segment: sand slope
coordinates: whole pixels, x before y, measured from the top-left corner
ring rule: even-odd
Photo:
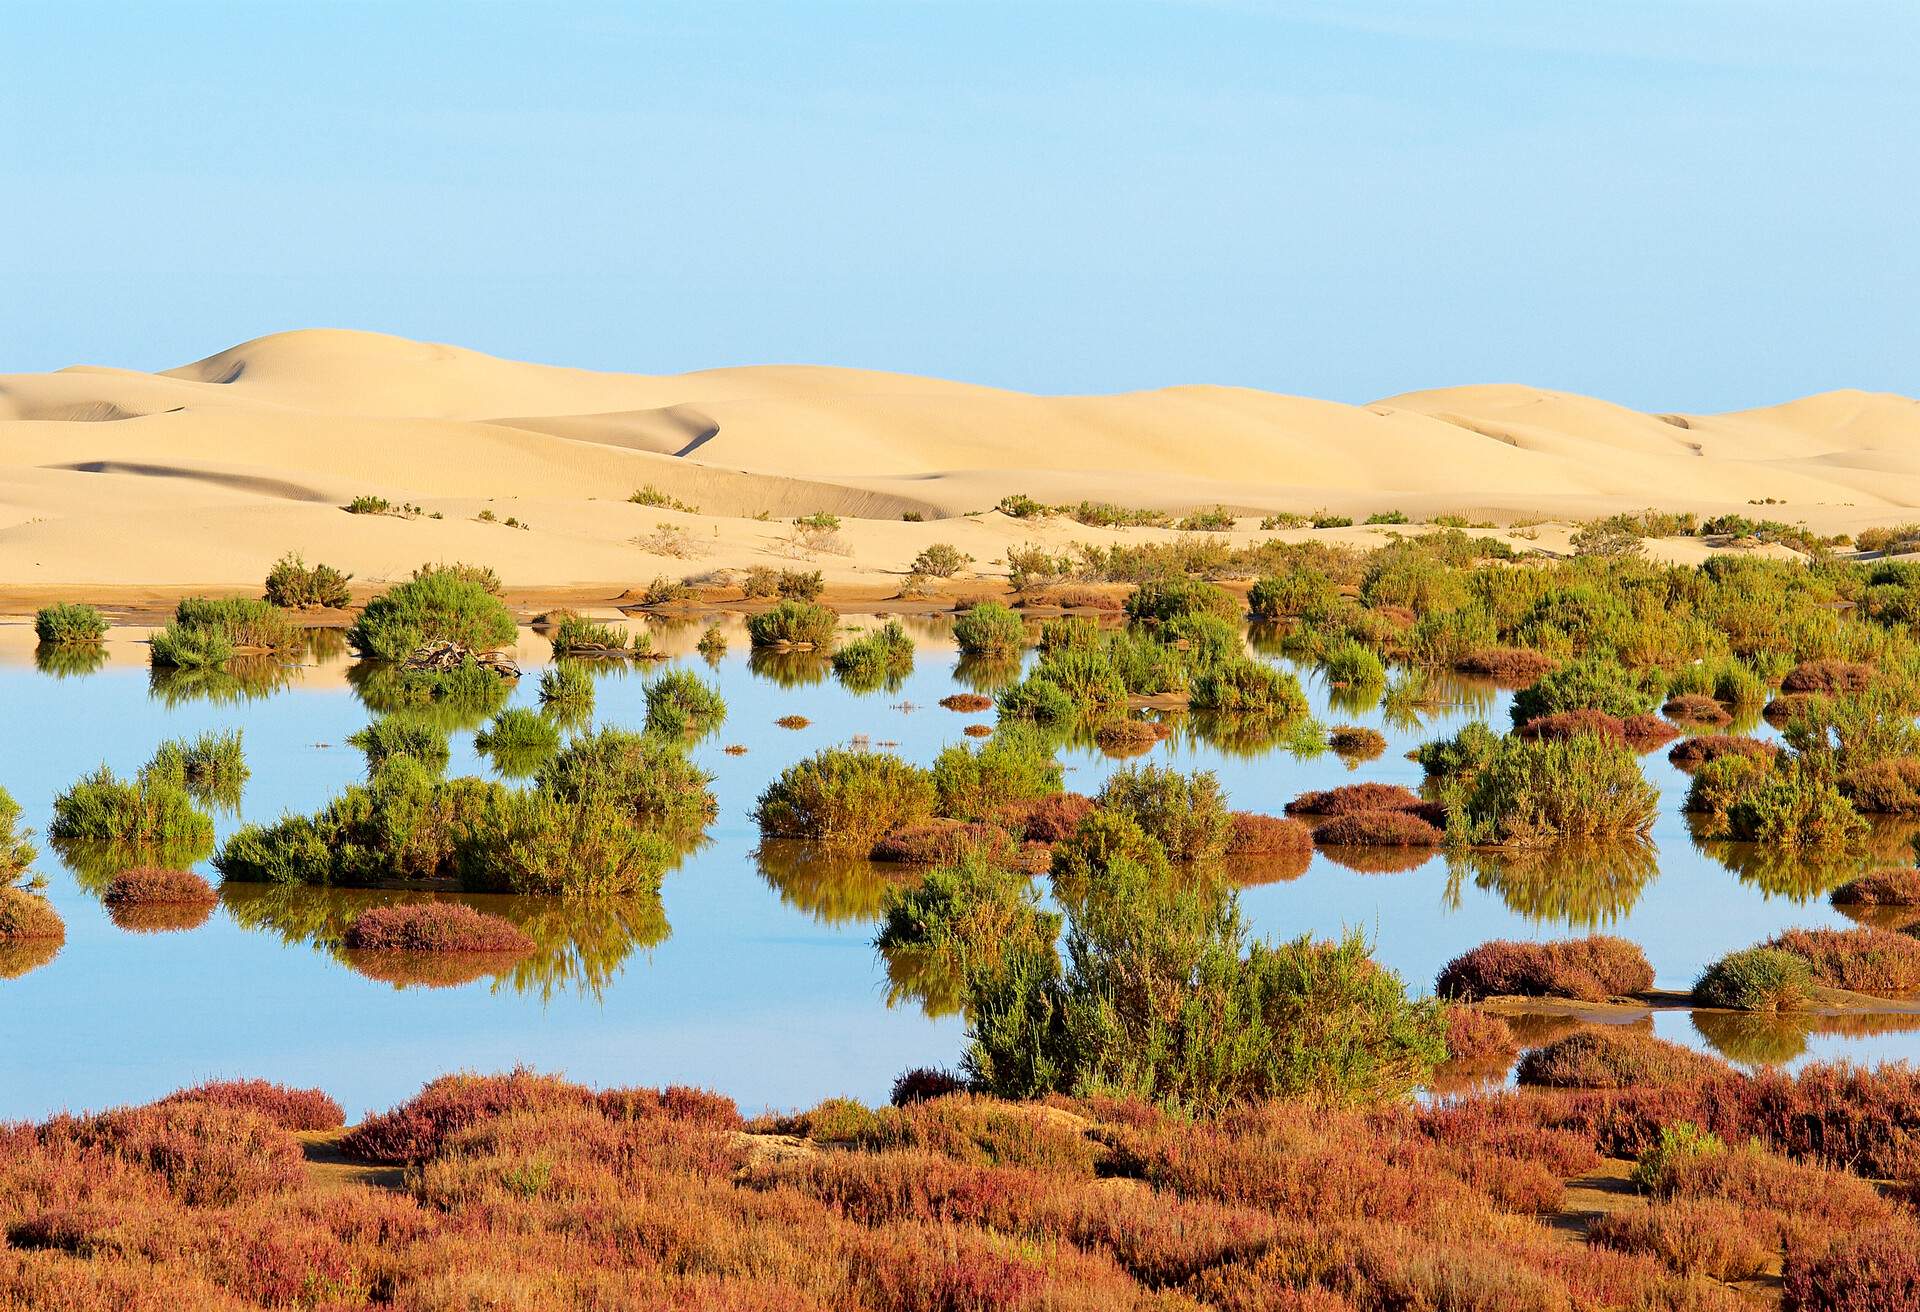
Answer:
[[[1019,491],[1051,501],[1102,500],[1180,511],[1221,502],[1246,514],[1282,509],[1575,517],[1651,504],[1711,513],[1737,508],[1836,530],[1920,517],[1920,401],[1844,391],[1723,415],[1649,415],[1588,398],[1511,385],[1442,388],[1354,406],[1245,389],[1195,386],[1109,396],[1051,397],[872,371],[800,366],[723,369],[666,377],[612,374],[502,360],[460,348],[343,330],[273,334],[157,375],[91,366],[0,378],[0,585],[82,583],[249,585],[289,546],[379,580],[429,558],[478,557],[521,584],[616,584],[783,557],[778,520],[821,508],[873,522],[847,526],[851,554],[815,561],[836,578],[898,570],[927,541],[955,540],[987,562],[1011,540],[1099,540],[1080,525],[956,517]],[[346,516],[337,507],[361,492],[419,504],[441,520]],[[697,554],[668,558],[633,545],[661,523],[679,523],[699,540]],[[702,510],[695,518],[626,504],[629,492],[649,484]],[[474,519],[486,507],[534,525],[523,533]]]

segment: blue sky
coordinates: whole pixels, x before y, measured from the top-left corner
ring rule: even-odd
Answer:
[[[0,16],[0,372],[93,363],[166,368],[271,330],[320,325],[378,329],[530,359],[649,372],[782,360],[893,368],[1050,392],[1117,390],[1185,382],[1241,384],[1354,401],[1453,382],[1525,381],[1658,409],[1726,409],[1844,385],[1920,394],[1920,7],[1907,0],[1504,0],[1372,3],[704,3],[681,5],[248,3],[111,5],[7,1]]]

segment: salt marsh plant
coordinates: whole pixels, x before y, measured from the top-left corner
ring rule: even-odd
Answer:
[[[1023,651],[1028,643],[1025,625],[1017,613],[998,602],[982,602],[969,608],[954,619],[954,637],[961,651],[970,655],[1003,658],[1013,656]]]
[[[150,641],[150,659],[155,666],[202,668],[222,665],[237,654],[283,651],[297,646],[299,634],[284,610],[265,601],[251,598],[223,598],[189,597],[178,603],[173,621]]]
[[[1207,614],[1238,621],[1244,613],[1244,607],[1233,595],[1217,585],[1196,579],[1149,580],[1140,584],[1126,601],[1124,609],[1129,619],[1137,621],[1162,622],[1195,614]]]
[[[187,791],[195,800],[231,811],[238,808],[244,785],[250,774],[244,758],[242,730],[208,731],[191,740],[167,740],[159,746],[143,772],[143,776],[165,781]]]
[[[1120,769],[1105,784],[1095,800],[1099,807],[1127,816],[1166,853],[1168,859],[1178,862],[1214,862],[1224,853],[1232,831],[1232,818],[1216,775],[1207,770],[1188,775],[1164,767],[1146,766]]]
[[[651,640],[645,632],[636,633],[628,627],[589,621],[573,615],[562,619],[548,634],[556,660],[572,657],[608,657],[645,656],[651,653]]]
[[[1587,938],[1552,942],[1493,940],[1453,959],[1440,972],[1434,988],[1438,997],[1468,1001],[1504,995],[1566,997],[1592,1001],[1635,995],[1652,987],[1654,974],[1642,950],[1632,942],[1615,937],[1596,935]]]
[[[927,818],[933,813],[935,793],[932,775],[892,756],[834,748],[824,750],[786,769],[760,796],[753,815],[765,837],[812,839],[829,845],[866,851],[891,829]]]
[[[365,753],[369,778],[391,759],[401,757],[412,759],[434,774],[442,773],[451,758],[448,733],[438,726],[412,715],[400,714],[381,717],[349,736],[347,742]]]
[[[1189,704],[1196,710],[1290,719],[1306,714],[1309,703],[1297,679],[1292,673],[1262,661],[1240,656],[1202,670],[1193,678]]]
[[[1029,727],[1009,723],[976,751],[957,743],[943,749],[931,768],[937,814],[965,821],[983,821],[995,818],[1012,805],[1036,802],[1062,791],[1064,775],[1050,740]]]
[[[489,759],[501,775],[519,778],[534,775],[560,749],[560,730],[550,717],[524,707],[508,707],[499,711],[489,723],[475,734],[474,747]]]
[[[40,643],[50,645],[98,643],[104,636],[109,626],[100,611],[91,605],[76,603],[59,603],[37,610],[35,617],[35,632]]]
[[[349,643],[363,656],[391,662],[403,661],[425,644],[447,642],[477,653],[511,645],[517,630],[512,616],[496,594],[498,581],[476,574],[470,567],[454,566],[423,566],[411,580],[397,585],[370,601],[348,633]]]
[[[703,735],[718,727],[726,718],[726,706],[717,689],[689,671],[673,670],[662,675],[648,686],[646,696],[648,710],[645,725],[648,732],[676,739],[692,734]]]
[[[913,668],[914,644],[898,620],[890,620],[880,628],[841,644],[832,657],[833,668],[844,684],[853,691],[866,692],[883,688],[896,689]]]
[[[771,610],[747,617],[746,625],[752,645],[757,648],[781,646],[810,649],[823,649],[831,645],[838,626],[837,616],[827,608],[804,601],[783,600]]]
[[[167,778],[143,772],[132,781],[120,779],[105,765],[83,778],[55,799],[53,820],[48,831],[50,837],[61,840],[116,844],[138,849],[206,848],[213,840],[213,820],[197,808],[186,787]]]
[[[291,610],[346,607],[352,601],[348,585],[352,576],[324,563],[307,566],[299,552],[289,552],[275,563],[266,577],[264,599],[272,605]]]
[[[1658,812],[1658,795],[1646,780],[1631,749],[1621,743],[1583,733],[1569,738],[1529,740],[1512,735],[1502,739],[1466,782],[1457,784],[1448,797],[1448,829],[1455,842],[1520,846],[1576,838],[1618,838],[1648,832]]]
[[[1758,947],[1729,953],[1708,967],[1693,986],[1693,998],[1702,1005],[1752,1012],[1792,1011],[1804,1007],[1812,1000],[1814,987],[1812,969],[1805,958],[1777,948]]]
[[[538,693],[541,704],[558,714],[565,713],[582,719],[591,713],[594,702],[594,686],[592,676],[580,665],[569,662],[558,662],[542,672],[539,681]]]
[[[0,788],[0,886],[9,885],[26,872],[36,858],[37,850],[31,840],[32,831],[20,824],[22,809],[4,788]]]
[[[1614,661],[1591,659],[1574,662],[1543,675],[1537,682],[1515,695],[1511,709],[1516,726],[1553,713],[1595,709],[1620,718],[1650,712],[1659,702],[1658,690],[1650,688],[1647,680],[1638,678]]]

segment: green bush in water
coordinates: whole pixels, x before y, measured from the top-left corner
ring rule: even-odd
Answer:
[[[847,687],[858,692],[872,691],[882,687],[897,688],[902,680],[913,669],[914,643],[898,620],[889,620],[883,627],[842,644],[832,657],[833,668]]]
[[[954,620],[954,636],[960,650],[965,654],[1002,657],[1014,655],[1024,650],[1027,644],[1025,624],[1018,614],[1006,606],[996,602],[986,601],[974,605]]]
[[[1175,862],[1216,861],[1223,855],[1232,829],[1232,819],[1217,778],[1210,770],[1187,775],[1172,769],[1152,765],[1120,769],[1109,779],[1095,799],[1099,807],[1130,817]]]
[[[1002,689],[997,699],[998,714],[1006,720],[1027,720],[1042,726],[1058,725],[1073,720],[1081,711],[1065,689],[1045,678],[1031,677]]]
[[[90,605],[75,603],[59,603],[37,610],[35,618],[35,632],[40,643],[52,645],[99,642],[104,636],[109,626],[99,610]]]
[[[640,734],[611,728],[572,739],[539,771],[535,786],[567,802],[582,802],[595,797],[607,798],[642,827],[658,830],[677,843],[692,842],[717,815],[717,803],[710,788],[713,777],[689,761],[683,743],[654,734]]]
[[[966,821],[991,820],[1006,804],[1034,800],[1062,791],[1064,775],[1050,741],[1029,726],[1016,722],[1001,727],[977,752],[962,743],[951,744],[938,755],[932,768],[936,814]]]
[[[800,600],[783,600],[770,610],[747,617],[746,625],[751,643],[754,647],[786,646],[824,648],[831,644],[838,627],[838,619],[834,612],[823,606]]]
[[[1516,693],[1512,705],[1512,721],[1518,726],[1548,714],[1592,708],[1620,718],[1650,712],[1660,699],[1661,687],[1637,678],[1615,661],[1596,658],[1573,662],[1543,676],[1537,683]],[[1656,670],[1649,675],[1664,686]]]
[[[1800,1009],[1812,1000],[1815,984],[1810,963],[1799,955],[1779,949],[1761,947],[1732,952],[1708,967],[1693,987],[1693,999],[1702,1005],[1757,1012],[1790,1011]]]
[[[1304,715],[1308,709],[1307,699],[1294,674],[1261,661],[1241,657],[1202,671],[1193,681],[1190,704],[1196,710],[1288,718]]]
[[[56,839],[121,844],[140,848],[203,849],[213,842],[213,821],[195,806],[192,796],[180,783],[144,772],[133,781],[120,780],[104,765],[56,798],[49,836]]]
[[[1307,566],[1295,566],[1284,573],[1264,576],[1256,581],[1249,592],[1249,608],[1256,621],[1269,622],[1278,619],[1329,614],[1339,602],[1338,588],[1324,572]]]
[[[428,643],[451,642],[475,652],[491,651],[512,644],[517,628],[510,612],[484,581],[458,566],[422,568],[412,580],[399,584],[370,601],[348,633],[348,641],[363,657],[400,662]]]
[[[1377,655],[1370,649],[1355,641],[1346,641],[1335,646],[1324,654],[1319,663],[1329,682],[1345,684],[1351,687],[1383,687],[1386,680],[1385,668]]]
[[[890,755],[828,748],[788,768],[762,792],[753,816],[766,837],[811,839],[835,846],[866,851],[893,828],[928,818],[934,812],[933,776]]]
[[[1784,847],[1826,847],[1850,844],[1864,837],[1870,826],[1829,778],[1796,760],[1787,760],[1757,771],[1725,810],[1726,836],[1734,840]]]
[[[611,794],[592,794],[571,802],[539,787],[529,791],[502,790],[486,797],[456,850],[456,865],[466,889],[544,896],[599,897],[658,892],[665,872],[679,856],[679,848],[662,832],[636,824],[632,811]]]
[[[1583,734],[1564,739],[1530,740],[1509,736],[1498,740],[1497,748],[1470,779],[1458,784],[1449,801],[1449,836],[1476,844],[1525,845],[1575,838],[1621,838],[1647,832],[1657,815],[1658,794],[1646,781],[1634,752],[1619,741]]]
[[[1471,721],[1451,738],[1441,739],[1422,744],[1414,750],[1413,756],[1429,778],[1469,777],[1480,770],[1498,754],[1503,739],[1482,721]]]
[[[590,712],[594,704],[595,690],[592,676],[576,662],[558,662],[541,673],[538,688],[539,699],[543,706],[565,708],[584,714]]]
[[[161,780],[184,789],[199,802],[237,809],[245,782],[251,775],[244,758],[242,730],[208,731],[191,740],[169,740],[162,743],[143,771],[143,777]]]
[[[1232,595],[1217,585],[1189,578],[1143,581],[1124,603],[1126,615],[1132,620],[1165,622],[1199,614],[1214,615],[1226,620],[1239,620],[1244,608]]]
[[[487,756],[501,774],[519,777],[532,775],[560,749],[560,731],[550,718],[526,708],[510,707],[502,710],[475,737],[475,748]]]
[[[37,850],[31,840],[31,831],[19,825],[22,809],[4,788],[0,788],[0,886],[9,885],[31,866],[37,855]]]
[[[648,686],[646,696],[648,709],[645,724],[647,732],[677,738],[690,734],[708,732],[724,721],[728,709],[717,689],[689,671],[674,670],[665,673]]]

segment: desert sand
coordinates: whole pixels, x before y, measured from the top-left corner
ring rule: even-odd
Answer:
[[[819,366],[744,367],[659,377],[594,372],[496,359],[465,349],[361,332],[311,329],[264,337],[160,374],[91,366],[0,377],[0,593],[10,610],[42,596],[135,603],[197,590],[256,590],[270,563],[290,548],[350,571],[363,591],[403,577],[424,560],[483,561],[521,593],[613,598],[654,578],[795,561],[786,520],[820,510],[843,516],[843,548],[805,559],[845,593],[888,596],[920,548],[944,540],[975,556],[978,580],[992,580],[1008,544],[1137,541],[1174,536],[1170,530],[1088,528],[1067,519],[1016,520],[989,510],[1010,492],[1058,503],[1091,499],[1179,512],[1222,503],[1243,516],[1233,537],[1258,541],[1257,518],[1270,511],[1451,513],[1503,524],[1522,517],[1563,523],[1645,506],[1803,521],[1826,534],[1920,519],[1920,401],[1847,390],[1724,415],[1645,414],[1587,397],[1504,384],[1415,392],[1357,407],[1236,387],[1192,386],[1105,396],[1041,396],[918,377]],[[344,513],[358,494],[421,507],[414,518]],[[666,525],[684,530],[686,555],[652,553],[636,543]],[[628,503],[644,485],[698,508],[695,514]],[[1538,549],[1564,549],[1566,533],[1548,525],[1527,538]],[[1342,540],[1378,541],[1385,529],[1322,530]],[[1685,541],[1661,547],[1674,559],[1706,551]]]

